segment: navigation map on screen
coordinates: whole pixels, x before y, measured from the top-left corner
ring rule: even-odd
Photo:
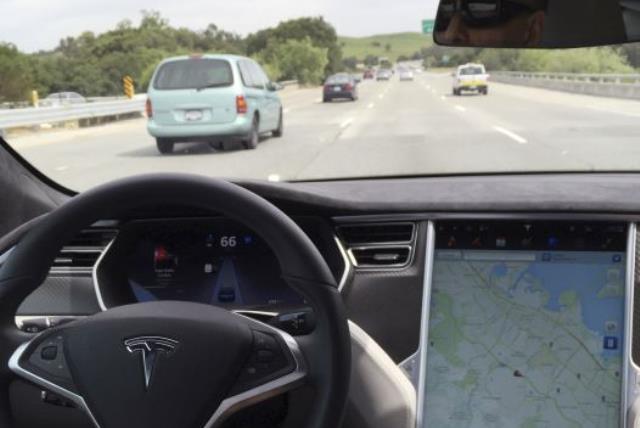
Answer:
[[[623,358],[625,291],[625,254],[613,251],[497,251],[468,249],[438,249],[435,256],[429,322],[424,418],[426,427],[555,427],[619,427]]]

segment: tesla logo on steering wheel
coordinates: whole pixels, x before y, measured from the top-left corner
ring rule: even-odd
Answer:
[[[148,390],[156,363],[161,354],[170,355],[176,348],[179,342],[175,340],[163,337],[153,336],[142,336],[125,340],[124,344],[129,353],[134,354],[140,353],[142,360],[144,373],[145,389]]]

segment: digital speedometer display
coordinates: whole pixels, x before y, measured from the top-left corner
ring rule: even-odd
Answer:
[[[178,300],[237,307],[278,305],[303,303],[303,299],[281,279],[280,267],[272,251],[261,238],[245,227],[225,219],[190,219],[184,220],[140,221],[131,224],[132,243],[127,261],[127,277],[132,292],[139,302],[162,300]]]

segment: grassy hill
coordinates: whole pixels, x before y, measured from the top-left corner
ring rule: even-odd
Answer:
[[[376,35],[365,37],[340,37],[339,39],[342,45],[344,58],[355,57],[362,61],[368,55],[372,55],[380,57],[388,57],[394,61],[400,56],[410,56],[424,48],[433,45],[432,36],[428,36],[417,32],[408,32],[404,33],[400,33]],[[385,49],[388,43],[390,50]]]

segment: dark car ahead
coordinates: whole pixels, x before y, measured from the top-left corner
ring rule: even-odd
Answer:
[[[375,77],[375,75],[374,70],[370,69],[368,69],[364,72],[363,77],[366,80],[374,79]]]
[[[358,100],[358,94],[357,83],[353,76],[345,73],[341,73],[330,76],[326,81],[323,88],[323,102],[330,102],[336,99],[349,99],[353,101]]]

